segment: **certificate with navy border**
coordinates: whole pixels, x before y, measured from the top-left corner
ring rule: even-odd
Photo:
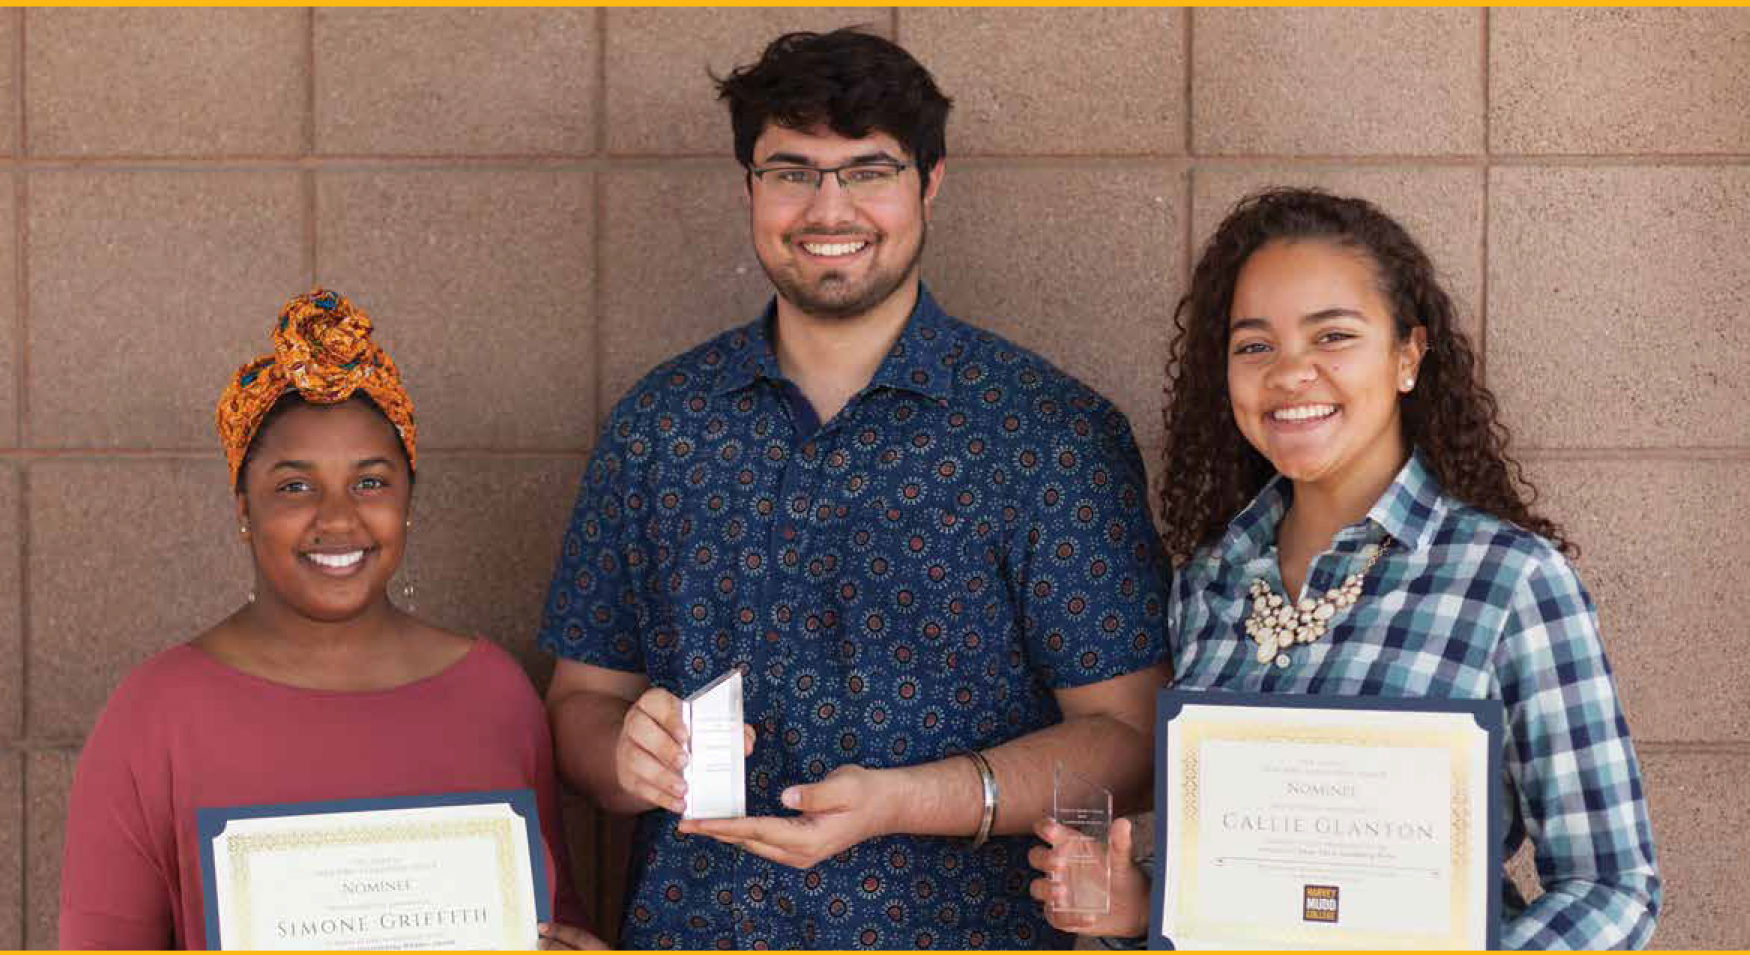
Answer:
[[[529,789],[202,809],[197,811],[207,941],[210,949],[241,950],[446,949],[529,950],[538,947],[537,924],[549,918],[548,878],[535,797]]]
[[[1503,708],[1497,700],[1399,699],[1162,690],[1158,696],[1156,722],[1156,876],[1150,914],[1150,947],[1195,949],[1493,949],[1499,941],[1502,826],[1499,809]]]

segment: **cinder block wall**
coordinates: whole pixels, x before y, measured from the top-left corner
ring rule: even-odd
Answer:
[[[108,692],[128,668],[227,612],[247,591],[209,409],[228,372],[259,349],[280,302],[319,281],[367,307],[409,378],[421,412],[422,469],[411,570],[421,612],[507,644],[545,681],[530,638],[572,490],[603,409],[654,360],[753,314],[768,292],[748,249],[728,131],[704,74],[748,58],[776,31],[862,22],[909,45],[956,98],[949,170],[927,259],[928,280],[951,309],[1038,348],[1114,397],[1157,451],[1166,324],[1195,248],[1235,197],[1262,183],[1312,183],[1371,197],[1402,217],[1429,247],[1470,312],[1488,370],[1549,508],[1578,536],[1645,769],[1669,892],[1661,947],[1742,946],[1750,928],[1739,894],[1750,814],[1735,782],[1750,775],[1750,656],[1740,649],[1750,549],[1750,412],[1750,11],[1366,10],[90,10],[0,12],[0,325],[0,947],[53,945],[64,798],[81,741]],[[593,897],[612,908],[619,863],[612,829],[580,809],[571,818],[576,864]]]

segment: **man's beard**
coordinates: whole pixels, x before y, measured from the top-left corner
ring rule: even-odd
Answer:
[[[805,314],[819,318],[845,319],[865,314],[889,299],[913,273],[927,243],[927,225],[920,227],[918,243],[909,259],[899,267],[890,271],[872,271],[861,287],[853,287],[847,283],[842,273],[828,270],[811,286],[799,281],[793,272],[774,270],[761,258],[761,265],[780,296]]]

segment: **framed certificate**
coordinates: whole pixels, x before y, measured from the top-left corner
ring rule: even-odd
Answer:
[[[1503,711],[1499,701],[1367,698],[1162,690],[1158,698],[1156,730],[1156,876],[1149,929],[1152,948],[1486,949],[1498,947],[1502,823],[1496,802],[1500,788]]]
[[[535,798],[530,790],[502,791],[197,810],[207,942],[212,949],[534,949],[538,943],[536,924],[550,918],[547,874]]]

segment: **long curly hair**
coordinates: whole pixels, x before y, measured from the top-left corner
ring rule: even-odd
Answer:
[[[1192,273],[1189,291],[1177,304],[1167,369],[1166,437],[1161,504],[1165,549],[1179,561],[1217,540],[1233,518],[1276,473],[1272,465],[1242,435],[1232,414],[1226,374],[1230,313],[1238,274],[1251,255],[1271,240],[1320,240],[1365,254],[1371,262],[1401,341],[1417,326],[1424,327],[1428,346],[1417,373],[1417,388],[1399,399],[1405,443],[1417,449],[1446,494],[1540,535],[1572,558],[1579,552],[1556,523],[1531,511],[1537,496],[1522,467],[1507,451],[1511,432],[1501,423],[1497,399],[1479,379],[1475,348],[1457,324],[1455,305],[1440,283],[1431,260],[1400,224],[1370,203],[1313,189],[1273,188],[1242,199],[1208,241]]]

